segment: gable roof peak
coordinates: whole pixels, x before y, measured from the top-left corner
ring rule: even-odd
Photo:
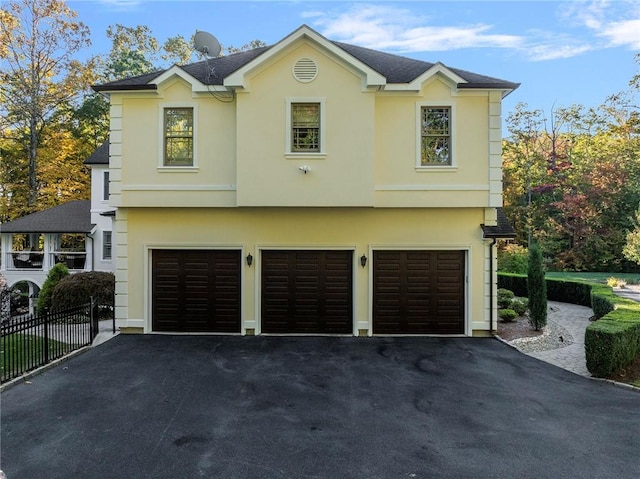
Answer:
[[[175,65],[165,70],[94,86],[95,91],[155,90],[160,82],[166,78],[166,72],[177,72],[186,79],[187,75],[192,77],[191,81],[199,83],[195,89],[214,87],[220,90],[226,90],[245,86],[245,75],[276,55],[298,40],[306,38],[323,48],[362,74],[364,86],[380,87],[392,90],[405,89],[412,90],[419,89],[423,81],[438,73],[445,76],[459,89],[468,89],[501,90],[504,96],[517,88],[519,84],[450,67],[439,61],[433,63],[336,41],[329,40],[306,24],[302,25],[273,45],[209,59],[185,65]]]

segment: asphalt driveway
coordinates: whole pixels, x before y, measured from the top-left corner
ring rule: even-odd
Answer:
[[[445,478],[635,478],[640,476],[640,393],[584,378],[522,354],[495,339],[271,337],[122,335],[2,393],[1,466],[9,479],[52,478]]]

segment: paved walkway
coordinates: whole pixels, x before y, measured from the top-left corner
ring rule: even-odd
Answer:
[[[548,321],[553,322],[566,329],[573,339],[573,343],[567,346],[544,351],[530,352],[529,355],[545,361],[549,363],[586,377],[591,377],[586,365],[584,342],[585,330],[590,323],[589,319],[593,314],[592,308],[571,304],[554,302],[550,301],[548,304],[549,308],[548,315]]]
[[[568,332],[573,337],[573,343],[563,347],[541,351],[528,352],[526,354],[567,370],[586,377],[592,377],[586,366],[584,343],[585,331],[590,322],[593,312],[591,308],[572,304],[549,301],[548,321],[555,323]],[[636,285],[625,288],[614,288],[614,293],[625,298],[640,302],[640,286]]]

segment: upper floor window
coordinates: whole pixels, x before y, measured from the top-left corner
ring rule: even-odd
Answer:
[[[194,112],[193,108],[182,108],[172,107],[164,109],[164,155],[163,166],[179,166],[181,167],[194,165]]]
[[[291,147],[292,152],[320,152],[320,103],[291,103],[291,110],[292,127],[291,138],[292,140]]]
[[[452,165],[452,136],[451,107],[429,106],[422,106],[420,109],[420,161],[419,166],[448,166]]]
[[[320,98],[289,98],[287,101],[287,139],[286,154],[323,155],[324,153],[325,130],[324,123],[324,99]]]
[[[103,231],[102,246],[102,258],[105,260],[112,259],[112,231]]]
[[[109,171],[105,171],[104,173],[103,171],[103,200],[108,202],[109,198],[109,180],[110,176],[109,175]]]

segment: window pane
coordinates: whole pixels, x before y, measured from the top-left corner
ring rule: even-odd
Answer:
[[[422,113],[422,133],[429,135],[449,135],[449,108],[423,108]]]
[[[193,108],[167,108],[165,111],[165,149],[164,164],[167,166],[193,166]]]
[[[301,152],[316,152],[320,151],[320,103],[294,103],[291,105],[292,139],[291,150]]]
[[[104,231],[103,234],[103,259],[111,259],[112,255],[112,232],[110,231]]]
[[[435,164],[444,164],[442,165],[450,164],[450,156],[449,137],[423,137],[422,142],[422,156],[421,163],[422,165]]]
[[[109,200],[109,172],[107,171],[108,172],[104,172],[103,179],[103,200]]]
[[[451,165],[450,108],[446,107],[423,107],[421,110],[421,165]]]

